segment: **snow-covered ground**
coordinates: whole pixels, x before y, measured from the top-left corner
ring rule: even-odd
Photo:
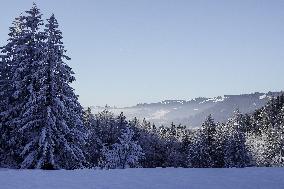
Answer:
[[[224,169],[201,169],[165,168],[167,169],[158,168],[154,169],[136,169],[114,170],[77,170],[69,171],[63,170],[53,171],[31,170],[20,170],[0,169],[0,188],[3,189],[206,189],[284,189],[284,168],[264,168]]]

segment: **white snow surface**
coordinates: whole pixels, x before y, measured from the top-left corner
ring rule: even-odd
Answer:
[[[198,104],[201,104],[212,101],[212,102],[217,103],[218,102],[222,102],[228,97],[221,96],[217,96],[219,97],[210,98],[203,101]]]
[[[259,97],[260,101],[261,100],[266,98],[268,96],[265,94],[260,96]]]
[[[93,170],[89,169],[75,170],[66,171],[68,170],[45,171],[41,170],[22,170],[0,169],[0,188],[3,189],[60,189],[140,189],[284,189],[284,168],[248,168],[238,169],[234,168],[228,169],[195,169],[173,168],[157,168],[155,169],[127,169],[105,170]]]

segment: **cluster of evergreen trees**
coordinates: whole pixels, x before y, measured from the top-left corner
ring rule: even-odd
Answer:
[[[239,168],[243,167],[260,166],[258,167],[268,166],[279,167],[284,165],[284,94],[276,98],[271,98],[267,105],[249,115],[247,114],[243,115],[237,109],[233,116],[225,123],[216,123],[210,114],[199,129],[190,129],[181,125],[176,126],[172,123],[169,127],[162,126],[158,127],[145,120],[141,122],[135,118],[129,121],[121,114],[116,117],[110,112],[107,109],[100,113],[93,115],[89,109],[84,112],[85,118],[84,120],[85,124],[90,126],[91,137],[90,138],[93,142],[88,143],[95,149],[87,151],[98,153],[89,157],[98,157],[90,161],[92,167],[100,166],[107,168],[125,168],[124,164],[113,163],[115,158],[124,157],[115,153],[118,145],[123,148],[123,144],[127,141],[133,147],[129,147],[129,154],[134,155],[135,163],[127,163],[128,167],[136,167],[138,166],[147,168],[162,167],[182,167],[205,168],[224,168],[235,167]],[[131,134],[128,134],[128,140],[126,137],[122,140],[121,136],[125,136],[128,131],[124,129],[132,130]]]
[[[194,167],[199,168],[226,167],[267,166],[284,166],[284,95],[272,98],[266,106],[249,115],[243,115],[237,109],[232,118],[225,123],[215,123],[211,114],[199,129],[189,129],[185,126],[172,124],[168,127],[163,126],[157,127],[144,119],[140,121],[135,118],[128,121],[122,112],[118,117],[114,115],[106,109],[96,115],[92,114],[91,109],[83,110],[70,84],[75,80],[73,70],[65,63],[70,59],[66,54],[62,41],[62,34],[58,27],[57,20],[53,14],[45,23],[39,10],[35,5],[28,11],[15,19],[10,30],[8,42],[1,50],[0,61],[0,166],[14,168],[68,169],[100,167],[110,169],[116,168],[139,167],[151,168],[156,167]]]
[[[58,28],[58,24],[54,14],[44,23],[39,9],[34,5],[31,9],[15,19],[10,30],[8,42],[1,50],[0,88],[1,92],[0,107],[1,112],[0,116],[1,120],[1,164],[14,167],[27,168],[44,168],[48,169],[61,168],[66,168],[70,169],[83,166],[85,159],[83,148],[85,144],[85,131],[81,117],[82,117],[83,110],[77,99],[73,89],[69,84],[75,80],[72,69],[64,61],[71,59],[65,55],[65,50],[63,45],[61,32]]]

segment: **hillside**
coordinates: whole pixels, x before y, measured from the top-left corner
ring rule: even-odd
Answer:
[[[168,125],[172,122],[176,123],[180,123],[192,127],[199,127],[207,115],[212,114],[215,120],[220,122],[225,121],[232,116],[234,110],[237,108],[243,113],[249,113],[265,105],[270,98],[281,94],[284,92],[275,92],[261,93],[257,92],[252,94],[230,95],[227,95],[210,98],[202,97],[197,98],[186,101],[187,100],[166,100],[161,102],[153,103],[148,103],[138,104],[135,106],[122,108],[112,107],[107,108],[116,115],[122,112],[130,119],[134,117],[141,119],[145,118],[150,121],[158,125]],[[92,111],[96,113],[101,111],[106,107],[92,106]]]

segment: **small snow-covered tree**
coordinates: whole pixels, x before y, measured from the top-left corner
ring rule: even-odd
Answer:
[[[126,128],[129,124],[129,123],[126,119],[126,117],[123,113],[122,111],[116,118],[115,120],[116,124],[116,128],[120,130],[122,130]]]
[[[183,166],[184,156],[183,158],[182,145],[181,143],[182,139],[183,131],[184,127],[180,125],[176,126],[173,122],[170,127],[160,127],[160,132],[161,138],[164,148],[162,152],[164,153],[163,155],[165,159],[165,161],[162,166],[165,167],[179,167]]]
[[[139,165],[139,160],[143,159],[144,154],[140,145],[136,144],[138,142],[133,140],[134,132],[128,127],[123,130],[123,131],[118,143],[116,143],[109,147],[104,147],[103,150],[103,156],[102,167],[109,169],[118,168],[131,168],[138,167]]]
[[[226,124],[220,123],[216,123],[216,131],[214,135],[214,141],[213,148],[215,149],[214,152],[214,167],[217,168],[223,168],[225,163],[224,162],[224,143],[227,136],[227,132],[226,132],[228,128],[227,128]]]
[[[85,148],[86,159],[87,163],[87,167],[91,168],[97,166],[101,153],[100,155],[100,151],[102,147],[102,142],[100,137],[98,137],[98,133],[96,131],[96,119],[94,115],[92,114],[91,110],[92,109],[88,107],[84,112],[83,115],[84,126],[86,127],[87,131],[87,138]]]
[[[263,125],[264,123],[266,129],[262,132],[264,136],[265,148],[264,154],[263,154],[265,158],[265,165],[268,166],[284,166],[284,111],[284,97],[283,95],[279,96],[279,97],[271,99],[271,101],[264,107],[263,111],[263,115],[265,115],[265,120],[264,118]]]
[[[150,168],[160,167],[165,166],[166,160],[166,148],[164,140],[159,137],[158,133],[154,132],[155,131],[151,132],[143,130],[141,132],[140,130],[138,141],[139,145],[142,147],[143,151],[145,154],[143,159],[141,159],[141,164],[143,167]]]
[[[111,145],[117,142],[120,134],[120,131],[117,126],[115,117],[112,112],[108,111],[107,106],[103,111],[95,115],[96,124],[95,125],[95,129],[94,127],[97,136],[98,136],[102,143],[103,144],[104,144],[107,146]]]
[[[93,115],[90,107],[87,108],[87,109],[83,111],[83,120],[85,127],[90,128],[91,128],[95,125],[93,125],[95,122],[95,116]]]
[[[284,166],[284,138],[283,115],[284,99],[284,95],[282,95],[271,99],[264,107],[257,111],[256,110],[257,114],[254,114],[253,124],[258,123],[259,127],[258,130],[259,130],[258,134],[261,138],[262,146],[263,148],[261,156],[262,161],[262,165],[267,166]]]
[[[236,110],[232,119],[231,118],[227,124],[228,126],[228,131],[226,139],[225,138],[224,155],[225,167],[244,167],[249,164],[250,160],[248,154],[248,150],[246,144],[246,138],[245,133],[244,131],[246,126],[244,125],[243,116],[238,110]]]
[[[262,154],[265,160],[265,166],[270,166],[279,167],[284,166],[284,142],[283,127],[282,129],[276,128],[269,128],[266,134],[264,134],[264,150],[263,154]]]
[[[215,140],[216,126],[213,119],[210,114],[203,124],[201,128],[201,129],[196,132],[192,142],[190,145],[189,150],[188,163],[189,161],[189,167],[209,168],[215,166],[215,147],[214,147],[216,139]]]
[[[250,158],[251,156],[251,163],[249,163],[253,166],[258,166],[260,167],[265,166],[265,159],[264,155],[265,149],[265,136],[256,134],[256,133],[251,132],[247,134],[246,141],[246,145],[248,150],[249,156]]]

